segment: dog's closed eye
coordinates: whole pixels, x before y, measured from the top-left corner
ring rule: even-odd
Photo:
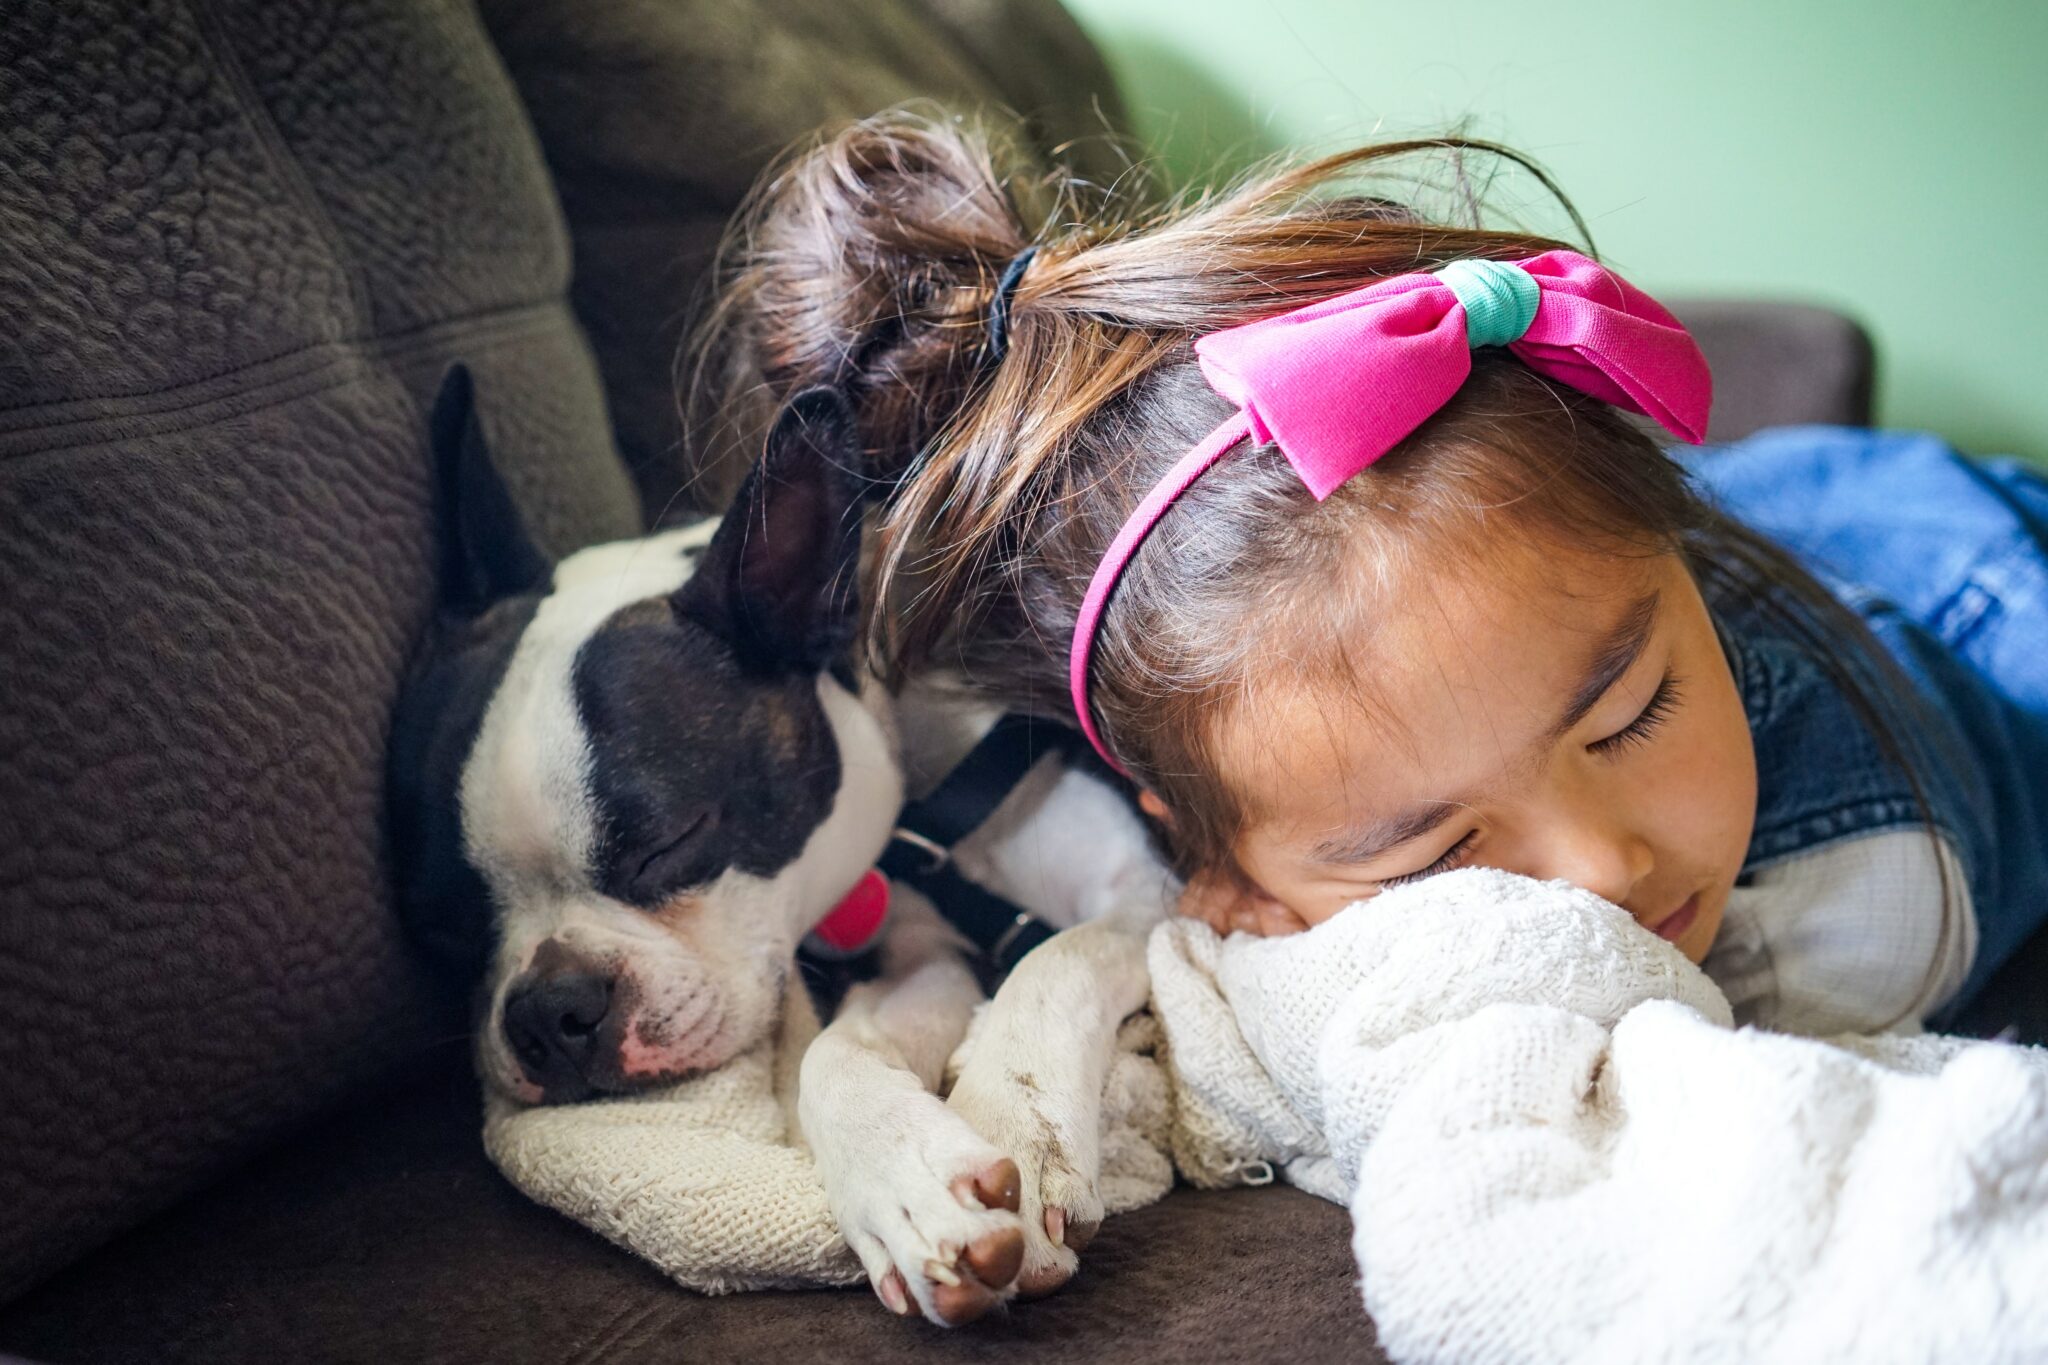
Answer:
[[[625,900],[640,906],[653,906],[682,890],[714,880],[718,870],[717,859],[707,837],[718,825],[718,810],[714,807],[705,807],[689,813],[668,831],[664,840],[628,852],[620,865],[633,868],[625,884]]]

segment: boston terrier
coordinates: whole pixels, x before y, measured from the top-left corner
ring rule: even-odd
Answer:
[[[792,400],[727,514],[549,561],[536,547],[489,457],[465,370],[450,371],[433,412],[443,603],[402,690],[390,740],[389,803],[401,909],[418,940],[479,982],[478,1067],[487,1087],[519,1103],[550,1104],[621,1094],[702,1073],[776,1037],[802,1058],[786,1077],[792,1127],[812,1149],[841,1228],[887,1307],[950,1325],[1065,1283],[1099,1221],[1100,1097],[1120,1021],[1146,1002],[1145,933],[1170,907],[1173,887],[1129,801],[1100,774],[1049,751],[951,847],[917,837],[933,869],[1059,930],[1008,972],[944,1098],[947,1067],[982,999],[969,943],[921,894],[896,884],[869,980],[848,990],[817,1037],[798,949],[822,920],[874,919],[877,862],[891,846],[907,797],[928,794],[996,730],[998,713],[933,680],[891,697],[860,664],[862,489],[854,421],[843,396],[820,388]]]

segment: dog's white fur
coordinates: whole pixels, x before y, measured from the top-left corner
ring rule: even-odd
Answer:
[[[498,910],[499,936],[478,1041],[479,1066],[488,1083],[528,1103],[540,1098],[506,1043],[503,1016],[508,989],[550,940],[588,959],[630,963],[643,1016],[673,1025],[671,1041],[628,1058],[628,1070],[653,1078],[715,1067],[767,1034],[781,1009],[784,981],[800,938],[862,872],[887,837],[903,791],[886,697],[867,705],[829,677],[818,680],[819,697],[834,730],[845,778],[832,811],[811,835],[801,856],[770,879],[734,870],[656,917],[597,892],[588,873],[598,817],[587,780],[592,756],[569,689],[576,653],[602,623],[623,606],[673,592],[688,577],[710,533],[706,526],[590,548],[563,560],[487,711],[460,783],[466,853],[490,885]]]
[[[981,999],[962,941],[919,897],[898,889],[878,980],[855,988],[803,1056],[789,1103],[814,1154],[842,1229],[878,1288],[893,1267],[926,1317],[941,1321],[936,1288],[956,1282],[963,1249],[989,1232],[1019,1225],[1026,1246],[1018,1285],[1049,1288],[1075,1271],[1077,1255],[1048,1230],[1048,1212],[1070,1228],[1098,1223],[1099,1105],[1118,1025],[1148,994],[1143,935],[1169,908],[1172,889],[1136,815],[1115,791],[1053,758],[1045,759],[955,856],[964,873],[1065,931],[1027,956],[985,1008],[971,1053],[943,1100],[946,1070]],[[869,682],[858,696],[827,675],[817,685],[841,757],[842,783],[831,812],[790,865],[768,879],[733,871],[655,916],[597,893],[586,872],[597,819],[587,780],[592,759],[569,691],[576,651],[615,610],[677,589],[693,569],[706,527],[589,549],[562,562],[487,712],[460,785],[467,850],[498,902],[500,935],[478,1047],[486,1082],[529,1103],[539,1098],[503,1040],[506,990],[551,939],[587,958],[625,963],[643,1012],[668,1024],[668,1042],[627,1057],[627,1073],[651,1079],[717,1066],[768,1036],[778,1020],[798,941],[881,852],[905,793],[936,785],[997,717],[934,686],[893,699]],[[1004,1156],[1018,1164],[1020,1210],[986,1209],[955,1190]]]
[[[1072,1227],[1099,1223],[1100,1104],[1118,1025],[1148,998],[1145,935],[1170,908],[1173,889],[1135,813],[1116,791],[1053,757],[1045,758],[953,856],[962,873],[1063,930],[1020,961],[977,1022],[975,1042],[942,1104],[935,1065],[958,1048],[979,995],[956,950],[958,941],[917,898],[899,892],[882,982],[848,1000],[804,1057],[798,1111],[843,1231],[877,1283],[893,1263],[924,1313],[935,1321],[933,1265],[943,1273],[961,1246],[1010,1214],[962,1212],[948,1185],[1003,1155],[1019,1166],[1025,1255],[1019,1286],[1049,1288],[1075,1273],[1078,1255],[1047,1230],[1048,1211]],[[997,718],[995,711],[951,701],[937,688],[913,688],[897,706],[914,794],[936,786]]]

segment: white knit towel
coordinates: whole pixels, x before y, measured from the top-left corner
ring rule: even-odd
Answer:
[[[1222,1185],[1270,1162],[1298,1185],[1351,1206],[1364,1296],[1383,1349],[1400,1362],[2048,1361],[2048,1053],[1939,1038],[1806,1040],[1731,1029],[1727,1002],[1697,968],[1609,904],[1572,888],[1473,869],[1391,891],[1291,939],[1223,941],[1193,921],[1164,925],[1150,945],[1155,1002],[1170,1045],[1177,1093],[1175,1156],[1192,1180]]]

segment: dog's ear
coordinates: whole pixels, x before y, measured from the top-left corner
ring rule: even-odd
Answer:
[[[846,649],[859,624],[858,573],[862,494],[857,427],[845,395],[832,387],[814,387],[795,396],[780,414],[764,449],[723,518],[691,579],[673,596],[674,611],[730,641],[749,665],[770,670],[821,670]]]
[[[450,610],[472,616],[499,599],[545,587],[554,566],[535,544],[492,459],[474,401],[474,385],[468,368],[457,362],[444,375],[429,424],[435,469],[443,599]]]

